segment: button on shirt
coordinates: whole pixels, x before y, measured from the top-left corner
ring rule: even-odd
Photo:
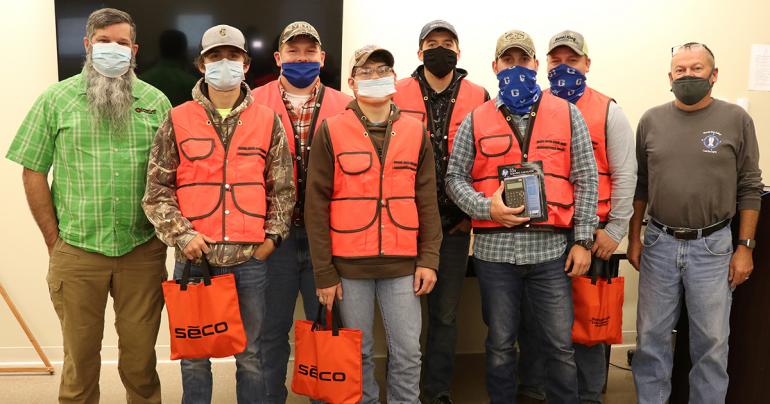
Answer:
[[[154,236],[154,229],[145,216],[141,206],[141,200],[144,193],[150,148],[155,134],[171,107],[169,101],[160,91],[138,79],[134,81],[132,93],[135,98],[126,127],[115,131],[105,122],[94,123],[87,101],[85,75],[79,74],[49,87],[36,101],[20,127],[6,157],[33,171],[47,173],[52,166],[54,170],[51,190],[59,228],[59,236],[67,243],[85,250],[109,256],[122,256]]]

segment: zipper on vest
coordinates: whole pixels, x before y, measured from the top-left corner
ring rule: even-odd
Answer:
[[[236,124],[232,134],[226,145],[222,137],[221,128],[213,125],[212,116],[209,114],[209,121],[212,122],[212,126],[218,138],[224,149],[223,170],[222,188],[225,188],[221,191],[222,199],[222,237],[224,242],[228,242],[229,238],[226,233],[226,215],[225,213],[228,209],[226,204],[227,202],[227,197],[225,192],[232,192],[232,187],[227,184],[227,168],[229,156],[229,147],[232,143],[239,125]],[[242,114],[241,112],[238,117],[239,121]],[[224,124],[224,117],[221,122]],[[206,111],[208,115],[210,111]]]
[[[383,183],[385,167],[385,162],[390,139],[392,131],[393,120],[389,115],[388,124],[385,131],[383,141],[382,153],[378,155],[380,162],[379,194],[378,201],[379,210],[378,211],[378,256],[384,256],[384,251],[382,247],[382,232],[383,228],[382,219],[383,211],[386,207],[383,197]],[[372,138],[368,136],[375,152],[378,150]],[[391,117],[393,113],[392,104],[391,106]],[[365,129],[368,135],[368,130],[364,124]]]
[[[456,85],[451,95],[450,102],[447,112],[447,117],[442,128],[443,135],[442,144],[445,155],[443,156],[434,156],[438,159],[442,159],[442,166],[443,172],[436,175],[445,174],[447,170],[449,154],[448,133],[451,125],[454,109],[458,95],[462,86],[462,82],[463,78],[458,78],[456,84],[454,82],[449,85]],[[427,128],[431,136],[436,135],[431,130],[433,120],[432,109],[429,102],[429,97],[425,94],[432,90],[424,79],[418,75],[418,82],[420,86],[421,93],[423,97],[425,112],[427,119]]]
[[[309,152],[305,156],[305,151],[311,147],[312,139],[320,112],[324,94],[325,88],[321,83],[316,98],[314,112],[311,118],[310,130],[308,131],[305,148],[302,148],[300,137],[292,125],[291,131],[294,136],[295,148],[295,153],[297,157],[297,176],[296,180],[298,197],[296,203],[299,208],[298,216],[302,218],[302,223],[304,226],[304,206],[306,189],[307,169],[309,162]]]
[[[526,132],[527,137],[525,138],[520,132],[518,127],[513,120],[513,115],[510,111],[507,106],[503,105],[501,108],[505,119],[507,123],[513,132],[521,151],[522,162],[528,161],[529,154],[528,152],[532,136],[532,132],[537,115],[537,111],[542,97],[533,105],[532,109],[528,114],[530,117],[527,127]]]

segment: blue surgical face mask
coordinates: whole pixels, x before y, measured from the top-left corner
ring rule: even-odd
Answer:
[[[520,115],[528,113],[533,105],[540,99],[541,94],[541,90],[539,86],[536,82],[536,71],[527,68],[522,66],[514,66],[514,67],[502,70],[497,75],[499,86],[499,97],[502,101],[513,113]]]
[[[292,86],[299,88],[306,88],[315,82],[320,73],[321,66],[319,62],[293,62],[289,63],[282,63],[281,68],[282,74]]]
[[[205,82],[214,88],[220,91],[229,91],[239,86],[244,79],[243,61],[232,61],[224,58],[218,61],[205,64]]]
[[[555,95],[568,101],[574,105],[584,93],[586,86],[586,76],[576,68],[561,64],[549,71],[548,77],[550,84],[550,92]]]
[[[120,77],[130,69],[132,53],[131,48],[111,42],[109,43],[93,43],[91,58],[94,69],[105,77],[114,78]]]

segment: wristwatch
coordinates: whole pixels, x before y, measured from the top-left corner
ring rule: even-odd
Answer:
[[[273,243],[276,248],[279,247],[282,241],[282,237],[278,235],[274,234],[266,234],[264,238],[269,239],[273,241]]]
[[[747,247],[751,249],[755,248],[756,244],[756,240],[752,239],[747,239],[743,240],[738,240],[738,245],[742,245]]]
[[[585,239],[587,240],[577,240],[573,243],[585,249],[590,251],[593,247],[594,241],[589,239]]]

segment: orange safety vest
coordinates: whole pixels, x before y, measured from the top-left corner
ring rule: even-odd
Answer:
[[[193,229],[210,237],[218,243],[235,243],[242,244],[264,242],[264,224],[267,206],[264,174],[266,157],[270,148],[275,115],[269,108],[255,104],[249,105],[240,115],[237,126],[226,149],[203,108],[198,102],[189,101],[172,109],[170,113],[180,158],[176,176],[176,195],[181,212],[193,225]]]
[[[520,227],[527,228],[571,228],[574,210],[573,184],[569,181],[571,162],[571,119],[568,102],[549,93],[544,92],[540,101],[533,106],[529,123],[530,133],[523,143],[523,137],[512,129],[512,119],[496,107],[494,99],[487,102],[472,112],[474,140],[476,154],[471,174],[474,189],[489,197],[501,186],[497,167],[527,161],[542,161],[547,205],[548,221],[526,224]],[[475,233],[506,231],[516,230],[507,228],[493,220],[472,220]]]
[[[385,154],[381,161],[364,126],[352,110],[347,111],[327,120],[328,129],[334,155],[334,181],[332,197],[330,203],[330,231],[333,256],[354,258],[380,256],[416,256],[419,221],[415,198],[415,183],[423,137],[423,128],[420,121],[402,114],[398,120],[389,123],[383,148]]]
[[[307,162],[303,160],[306,156],[297,156],[296,150],[300,150],[300,138],[295,132],[281,94],[279,86],[279,80],[275,80],[251,91],[254,102],[267,106],[274,111],[281,119],[282,124],[286,133],[290,152],[294,161],[294,177],[298,190],[304,187],[300,180],[305,177]],[[314,114],[311,120],[309,134],[311,138],[315,133],[317,124],[328,118],[344,111],[346,107],[353,99],[349,96],[334,89],[321,85],[318,92]],[[302,176],[298,178],[298,168],[302,168]]]
[[[611,208],[611,201],[612,181],[607,154],[607,143],[606,139],[607,131],[607,122],[609,105],[613,100],[609,97],[586,86],[585,92],[575,104],[581,112],[589,130],[593,146],[594,153],[598,171],[598,178],[599,182],[598,191],[598,205],[597,214],[601,223],[607,222]]]
[[[450,118],[448,124],[447,133],[444,134],[448,153],[451,154],[455,135],[460,125],[468,113],[486,101],[486,92],[484,88],[463,78],[452,97],[449,112]],[[415,117],[422,121],[426,128],[430,131],[427,109],[428,97],[423,94],[419,81],[412,76],[398,81],[396,85],[397,91],[392,100],[403,113]]]

